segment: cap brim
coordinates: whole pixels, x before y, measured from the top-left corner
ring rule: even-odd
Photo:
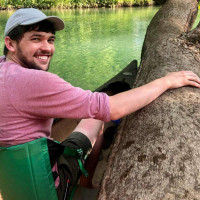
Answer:
[[[58,31],[63,30],[65,25],[64,24],[63,19],[62,21],[59,17],[53,16],[47,16],[49,17],[44,17],[43,19],[41,18],[37,20],[38,19],[32,19],[23,23],[20,24],[23,25],[31,25],[42,21],[47,20],[53,23],[55,30]]]

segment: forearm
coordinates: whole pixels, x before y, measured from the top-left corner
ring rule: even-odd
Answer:
[[[110,107],[111,119],[114,120],[118,119],[122,117],[138,110],[149,104],[169,88],[170,86],[167,81],[165,77],[158,79],[140,87],[121,93],[118,94],[110,97]]]
[[[200,88],[200,78],[194,73],[190,71],[181,71],[179,72],[175,72],[169,73],[164,77],[158,79],[140,87],[112,96],[109,100],[110,100],[110,115],[112,120],[114,120],[118,119],[138,110],[152,102],[154,100],[164,92],[168,89],[178,88],[184,86],[188,85]]]

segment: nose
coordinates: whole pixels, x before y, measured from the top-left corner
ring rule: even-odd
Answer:
[[[40,50],[41,49],[43,51],[51,52],[52,48],[50,43],[49,45],[49,42],[46,40],[44,40],[41,44]]]

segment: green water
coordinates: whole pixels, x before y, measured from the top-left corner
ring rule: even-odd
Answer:
[[[45,10],[44,12],[48,15],[56,15],[62,18],[66,25],[64,30],[56,33],[56,51],[51,63],[50,72],[56,73],[61,77],[75,86],[93,90],[108,80],[126,66],[130,62],[135,59],[139,61],[140,59],[141,50],[147,26],[159,8],[155,7],[147,7],[145,8],[125,8],[107,9],[109,8],[93,9],[67,10]],[[0,14],[0,52],[3,53],[3,34],[6,21],[13,12],[1,11]]]

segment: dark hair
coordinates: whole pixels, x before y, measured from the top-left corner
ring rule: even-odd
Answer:
[[[51,21],[43,20],[45,21],[42,21],[32,25],[20,25],[14,28],[7,36],[9,36],[11,39],[16,41],[17,43],[20,42],[24,35],[24,33],[35,30],[35,31],[46,32],[52,32],[50,33],[55,34],[55,29],[53,23],[49,22]],[[4,55],[6,56],[8,52],[8,50],[5,44],[4,47]]]

